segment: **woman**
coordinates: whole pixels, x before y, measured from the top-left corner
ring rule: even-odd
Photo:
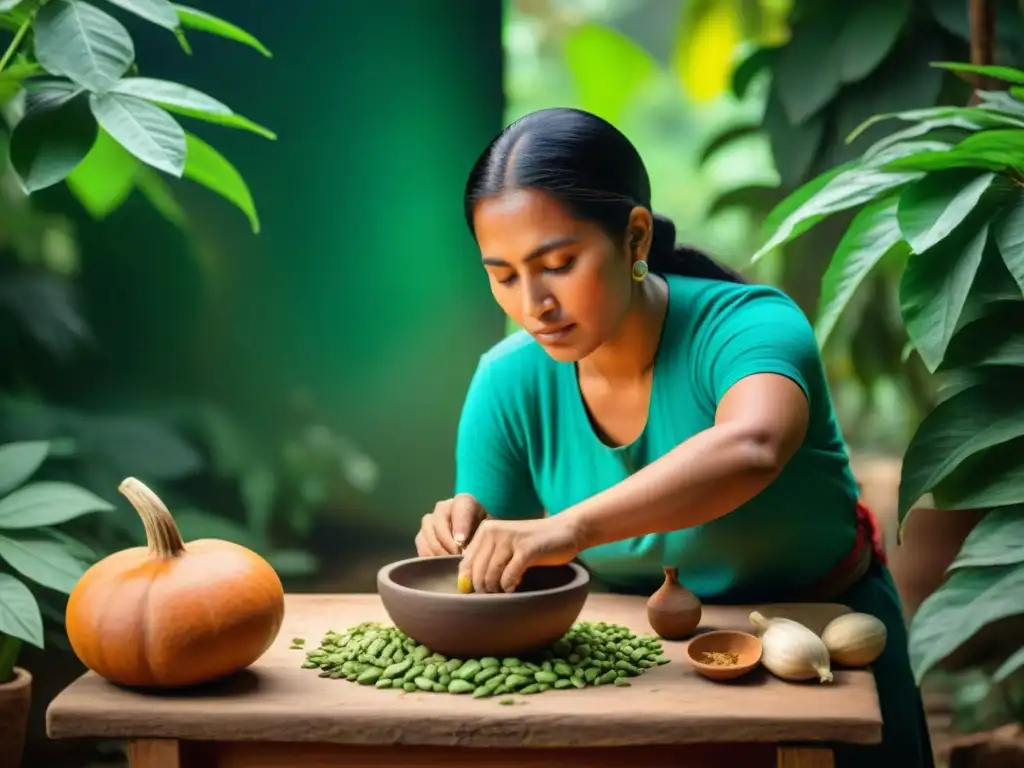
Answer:
[[[681,581],[707,603],[834,600],[877,616],[888,626],[888,646],[875,668],[885,727],[881,748],[843,748],[840,765],[868,759],[908,768],[933,765],[922,705],[910,670],[901,607],[849,465],[812,329],[797,305],[775,288],[753,285],[694,250],[676,248],[674,224],[651,213],[650,179],[634,146],[610,124],[581,110],[553,109],[532,113],[506,128],[486,149],[469,175],[464,211],[498,305],[523,328],[484,354],[470,384],[458,429],[456,495],[424,517],[415,543],[421,556],[465,553],[460,568],[479,592],[513,591],[527,567],[580,560],[611,590],[649,594],[661,583],[663,566],[678,566]]]

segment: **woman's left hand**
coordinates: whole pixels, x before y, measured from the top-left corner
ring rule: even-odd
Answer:
[[[578,534],[566,521],[554,516],[535,520],[511,521],[487,519],[480,524],[465,551],[459,570],[460,576],[469,576],[476,592],[512,592],[519,584],[526,570],[533,566],[566,564],[577,556],[581,548]]]

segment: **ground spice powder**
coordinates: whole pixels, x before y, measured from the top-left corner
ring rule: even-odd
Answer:
[[[734,652],[703,652],[700,661],[705,664],[713,666],[733,666],[737,664],[739,659],[739,654]]]

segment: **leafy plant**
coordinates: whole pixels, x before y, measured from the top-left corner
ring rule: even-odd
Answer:
[[[0,683],[9,681],[23,641],[42,648],[44,644],[43,618],[37,598],[19,575],[40,587],[65,595],[69,593],[94,557],[88,548],[54,527],[87,514],[113,510],[113,505],[78,486],[64,482],[40,481],[25,484],[45,461],[50,445],[42,440],[0,445],[0,593]]]
[[[159,172],[197,182],[230,201],[248,217],[253,233],[260,230],[260,221],[249,188],[236,168],[212,146],[183,128],[172,114],[251,132],[275,140],[275,133],[236,113],[220,101],[189,86],[139,75],[133,39],[119,20],[86,0],[0,0],[0,26],[15,33],[0,61],[0,103],[9,106],[22,94],[22,108],[14,110],[9,147],[10,162],[27,194],[64,182],[85,208],[98,219],[116,210],[133,190],[138,189],[167,217],[180,224],[183,215]],[[247,45],[270,57],[270,52],[253,36],[230,23],[202,11],[165,0],[110,0],[111,4],[174,33],[186,53],[191,53],[185,30],[209,33]]]
[[[823,344],[868,277],[886,265],[899,265],[899,303],[910,346],[942,385],[939,404],[924,417],[904,456],[899,498],[901,528],[913,505],[927,492],[951,515],[958,510],[989,510],[964,543],[943,584],[920,606],[910,628],[911,659],[918,682],[935,670],[971,673],[972,684],[959,689],[968,714],[988,713],[970,720],[979,728],[1003,721],[1024,721],[1024,654],[1018,629],[1024,617],[1024,333],[1024,70],[941,62],[935,67],[1009,82],[1009,91],[978,90],[974,107],[931,107],[875,116],[853,132],[854,136],[882,120],[900,120],[905,126],[868,148],[862,155],[805,184],[780,204],[771,215],[778,225],[754,260],[841,212],[856,212],[827,268],[816,326]]]

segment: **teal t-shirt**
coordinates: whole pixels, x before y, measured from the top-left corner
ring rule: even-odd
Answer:
[[[713,424],[717,404],[730,387],[745,376],[761,373],[782,374],[797,383],[808,397],[810,420],[804,443],[771,486],[734,511],[707,524],[663,534],[651,534],[587,549],[579,557],[602,582],[625,591],[651,591],[663,580],[662,567],[678,566],[680,579],[703,600],[783,599],[818,579],[850,552],[856,537],[855,508],[858,490],[836,419],[813,331],[803,312],[777,288],[668,275],[669,305],[654,368],[648,419],[643,433],[630,445],[610,448],[599,439],[589,420],[578,384],[575,364],[557,363],[524,331],[505,338],[483,355],[469,387],[458,427],[456,493],[472,494],[493,517],[504,519],[534,518],[559,512],[610,487]]]

